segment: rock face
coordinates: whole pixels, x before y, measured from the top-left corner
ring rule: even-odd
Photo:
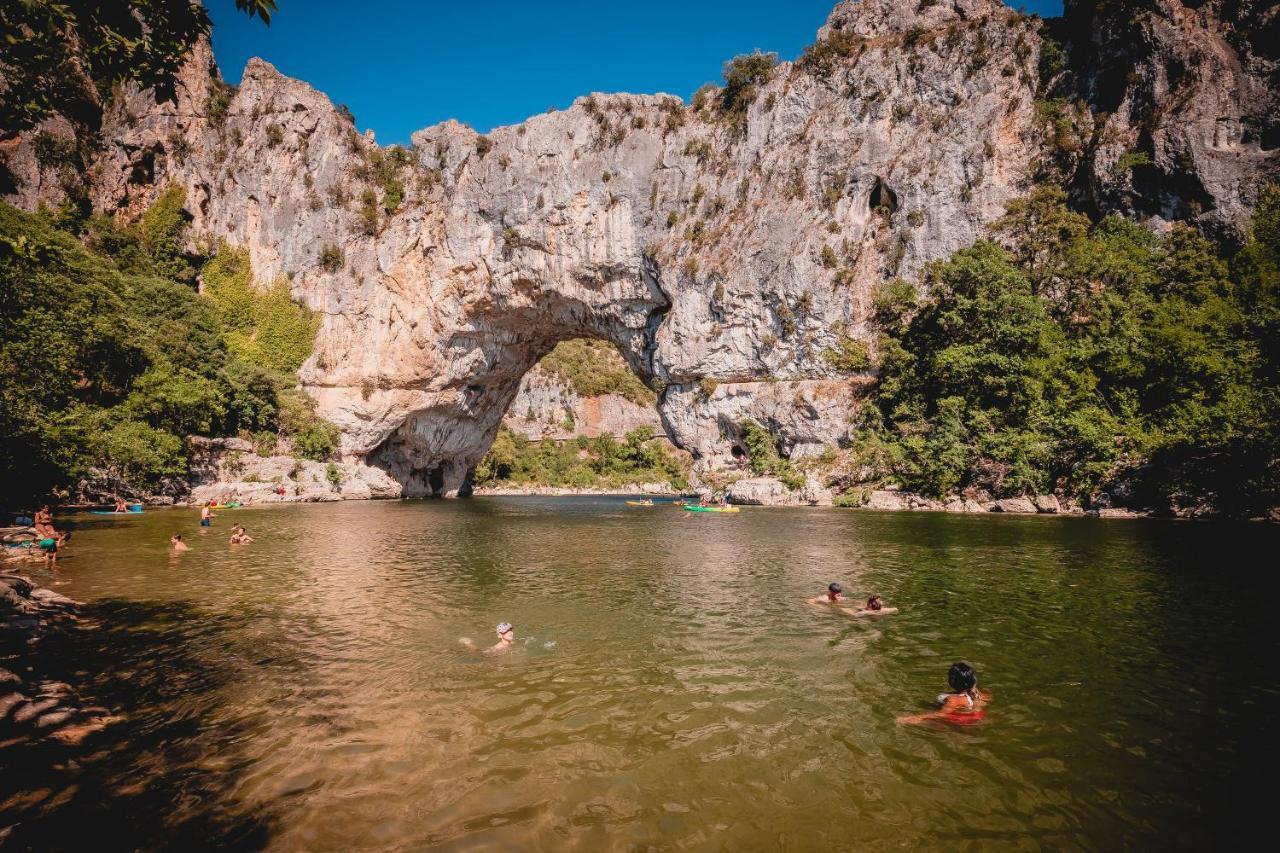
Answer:
[[[602,435],[623,436],[638,428],[649,427],[658,436],[664,435],[664,426],[655,407],[641,405],[617,394],[586,396],[578,394],[567,382],[535,365],[524,377],[503,423],[508,428],[532,440],[573,438],[579,436],[594,437]]]
[[[1264,182],[1280,180],[1280,6],[1262,2],[1151,0],[1134,4],[1109,3],[1098,0],[1065,0],[1062,33],[1075,69],[1075,95],[1085,100],[1099,119],[1091,130],[1095,140],[1077,181],[1097,212],[1121,211],[1163,223],[1186,220],[1228,241],[1238,234]],[[1140,157],[1149,164],[1126,169],[1126,155]]]
[[[225,110],[210,110],[211,94],[219,85],[207,44],[196,50],[178,86],[177,104],[157,104],[148,92],[128,91],[107,110],[89,180],[96,208],[134,214],[170,182],[185,187],[194,238],[206,248],[220,241],[247,248],[260,280],[288,277],[293,296],[323,317],[313,355],[299,375],[325,416],[343,428],[342,450],[388,472],[408,495],[466,492],[470,470],[487,449],[532,367],[561,339],[590,336],[614,342],[635,372],[660,391],[658,411],[671,440],[694,454],[698,470],[726,465],[742,453],[742,423],[753,418],[774,432],[784,455],[811,455],[845,439],[867,376],[841,370],[830,356],[848,336],[871,343],[872,297],[877,286],[975,241],[1010,199],[1025,193],[1047,143],[1036,106],[1042,25],[991,0],[864,0],[837,5],[809,62],[777,66],[745,105],[726,107],[718,94],[697,110],[670,96],[596,95],[482,137],[453,121],[417,132],[403,164],[356,128],[324,95],[255,58]],[[1256,105],[1273,96],[1256,85],[1271,65],[1231,66],[1242,95],[1212,101],[1213,123],[1181,101],[1182,88],[1154,86],[1167,158],[1179,157],[1176,140],[1223,141],[1191,150],[1192,166],[1224,227],[1239,227],[1257,185],[1244,168],[1276,164],[1272,137],[1247,131]],[[1164,59],[1208,33],[1216,63],[1251,55],[1213,28],[1215,4],[1195,10],[1160,0],[1158,13],[1195,31],[1186,43],[1152,16],[1145,56]],[[20,138],[9,160],[24,179],[12,199],[28,207],[52,192],[39,164],[22,159]],[[1098,175],[1098,204],[1111,204],[1113,179]]]
[[[363,464],[347,462],[329,464],[297,459],[291,456],[258,456],[250,442],[240,439],[203,439],[194,437],[190,439],[197,451],[193,459],[193,481],[188,503],[199,504],[212,500],[220,502],[235,501],[248,504],[296,502],[320,502],[401,497],[401,485],[380,469]]]

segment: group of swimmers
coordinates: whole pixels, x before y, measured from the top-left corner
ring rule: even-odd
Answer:
[[[928,713],[898,717],[898,723],[915,725],[939,722],[961,725],[969,725],[979,722],[985,715],[985,705],[991,699],[990,694],[977,688],[976,673],[968,663],[956,662],[948,670],[948,682],[954,692],[941,694],[937,698],[939,709]],[[848,615],[856,617],[875,617],[897,614],[898,608],[885,607],[880,595],[871,595],[862,607],[855,609],[843,606],[843,587],[837,582],[831,582],[825,594],[806,600],[811,606],[832,607]]]
[[[238,524],[233,527],[229,541],[229,545],[241,545],[250,543],[254,541],[244,526]],[[213,509],[215,505],[213,501],[209,501],[201,505],[200,520],[200,527],[211,527],[214,516]],[[175,533],[170,539],[171,550],[175,553],[180,553],[189,550],[189,546],[184,542],[181,533]]]
[[[985,707],[992,697],[990,693],[978,689],[976,672],[968,663],[956,662],[949,669],[947,677],[952,692],[937,696],[938,709],[927,713],[902,716],[897,719],[900,724],[915,725],[941,723],[960,725],[972,725],[985,718]],[[836,607],[840,612],[857,617],[875,617],[897,614],[898,608],[885,607],[881,595],[871,595],[862,607],[855,609],[843,606],[843,589],[840,583],[830,583],[826,593],[807,600],[809,605]],[[508,651],[512,647],[515,636],[514,625],[504,620],[496,626],[497,641],[494,645],[481,649],[467,637],[460,641],[471,650],[483,654],[496,654]]]

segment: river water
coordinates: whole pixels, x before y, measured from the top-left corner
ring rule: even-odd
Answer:
[[[228,510],[206,531],[191,510],[151,511],[137,518],[79,517],[54,588],[84,602],[90,627],[58,649],[58,664],[87,694],[124,718],[70,753],[1,755],[14,849],[218,846],[285,850],[490,849],[494,850],[976,848],[1218,847],[1250,839],[1270,798],[1271,728],[1280,698],[1272,578],[1280,530],[1254,525],[746,508],[739,516],[633,508],[614,498],[493,498],[456,501],[350,503]],[[928,708],[953,660],[970,661],[994,699],[983,725],[943,730],[902,726],[894,718]],[[902,613],[872,621],[813,611],[802,602],[836,579],[855,597],[876,591]],[[469,652],[459,638],[490,644],[499,620],[516,624],[515,650],[491,658]],[[238,548],[226,543],[232,522],[245,523],[258,541]],[[166,540],[181,530],[192,548],[171,556]]]

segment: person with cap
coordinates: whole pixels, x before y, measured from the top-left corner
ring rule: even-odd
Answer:
[[[807,603],[814,605],[836,605],[842,603],[842,586],[837,582],[833,582],[829,584],[827,593],[807,600]]]
[[[505,652],[512,646],[514,639],[514,628],[510,622],[504,621],[496,625],[496,633],[499,641],[493,646],[483,649],[478,648],[470,638],[461,638],[460,642],[472,651],[485,654],[491,654]]]

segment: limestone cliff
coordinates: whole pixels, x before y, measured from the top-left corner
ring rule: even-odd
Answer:
[[[976,240],[1009,201],[1048,173],[1059,140],[1040,103],[1045,24],[992,0],[865,0],[839,4],[804,61],[782,64],[733,100],[717,92],[688,107],[669,95],[596,95],[483,136],[453,121],[417,132],[408,153],[381,149],[321,93],[252,59],[237,90],[226,99],[207,46],[196,51],[181,80],[176,104],[157,104],[148,92],[128,91],[107,108],[87,182],[94,206],[133,213],[171,181],[186,188],[193,233],[209,249],[219,240],[247,248],[260,278],[288,277],[294,296],[324,319],[301,382],[343,432],[343,450],[385,468],[412,494],[457,494],[490,443],[529,369],[560,340],[589,336],[614,341],[636,373],[660,392],[658,408],[668,434],[705,468],[736,465],[743,422],[754,419],[778,435],[781,452],[804,455],[845,440],[867,375],[842,371],[829,355],[850,338],[868,341],[874,288]],[[1263,177],[1276,171],[1274,58],[1232,39],[1215,5],[1154,0],[1143,7],[1141,48],[1117,45],[1104,16],[1078,15],[1068,57],[1105,53],[1140,70],[1122,98],[1150,105],[1096,116],[1084,104],[1073,134],[1097,129],[1060,167],[1098,207],[1163,219],[1198,217],[1222,232],[1240,228]],[[9,167],[25,178],[10,197],[28,207],[57,194],[27,137],[9,143]],[[1153,148],[1152,168],[1197,178],[1148,190],[1113,164],[1135,145]],[[1176,54],[1190,74],[1171,84],[1165,71]],[[1078,71],[1056,84],[1103,90]],[[1140,112],[1151,138],[1132,128]]]

